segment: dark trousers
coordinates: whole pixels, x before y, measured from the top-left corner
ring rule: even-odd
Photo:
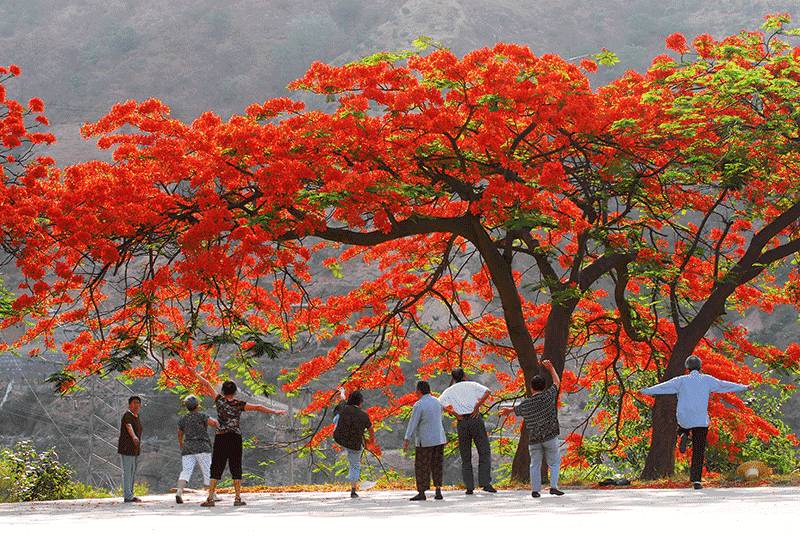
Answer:
[[[706,444],[706,440],[708,429],[707,427],[698,427],[687,429],[679,427],[678,434],[690,434],[691,438],[692,452],[690,475],[690,482],[701,482]]]
[[[242,435],[234,433],[224,433],[215,435],[212,453],[211,471],[211,479],[220,480],[227,463],[229,467],[232,479],[241,481],[242,475]]]
[[[429,489],[431,476],[435,487],[441,487],[443,478],[443,452],[444,444],[440,445],[427,447],[416,447],[415,454],[415,473],[417,490],[421,493]]]
[[[476,417],[465,415],[458,420],[457,427],[462,469],[462,476],[465,487],[470,490],[475,489],[472,461],[472,444],[474,441],[478,454],[478,476],[479,484],[482,488],[491,484],[491,454],[490,445],[484,422],[480,416]]]

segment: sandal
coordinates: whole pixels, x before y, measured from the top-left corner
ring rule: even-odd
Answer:
[[[244,501],[240,498],[236,498],[234,501],[233,506],[246,506],[246,502]]]
[[[205,499],[207,500],[200,504],[200,506],[205,507],[213,507],[215,506],[215,502],[213,500]]]

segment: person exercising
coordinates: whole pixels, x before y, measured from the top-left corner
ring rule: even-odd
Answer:
[[[241,498],[242,460],[242,437],[240,429],[240,416],[243,411],[256,411],[267,414],[285,414],[283,410],[275,410],[259,404],[251,404],[235,398],[237,387],[233,381],[225,381],[218,390],[214,388],[209,381],[195,373],[196,377],[200,383],[204,393],[214,398],[219,423],[213,445],[211,467],[211,477],[207,500],[200,505],[204,507],[213,507],[215,503],[215,492],[217,483],[221,478],[226,465],[229,466],[234,486],[235,493],[234,506],[242,506],[247,505]]]
[[[642,389],[641,393],[652,396],[663,395],[677,395],[677,407],[676,412],[679,437],[679,449],[681,453],[686,453],[688,438],[691,433],[692,453],[690,480],[694,489],[702,489],[701,482],[709,420],[708,411],[708,404],[711,393],[720,393],[739,392],[747,390],[751,386],[717,379],[713,376],[701,373],[702,362],[699,357],[692,355],[686,359],[685,364],[688,374],[676,377],[648,388]]]

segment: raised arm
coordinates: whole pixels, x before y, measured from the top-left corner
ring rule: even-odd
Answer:
[[[560,386],[560,378],[551,361],[549,360],[543,360],[541,363],[550,373],[553,385],[557,388]]]
[[[656,395],[677,394],[681,380],[680,376],[667,381],[641,390],[641,393],[648,395]]]
[[[193,369],[189,368],[190,373],[192,374],[199,383],[201,392],[206,395],[212,397],[210,398],[215,399],[218,394],[218,392],[211,383],[199,374]]]

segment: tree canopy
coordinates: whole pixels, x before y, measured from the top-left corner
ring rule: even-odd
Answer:
[[[586,442],[580,429],[569,437],[571,465],[593,463],[602,455],[644,464],[649,477],[671,473],[674,463],[674,407],[659,399],[654,406],[655,432],[649,432],[651,399],[637,392],[643,384],[682,374],[684,357],[696,352],[718,378],[770,386],[778,383],[769,370],[798,370],[800,347],[774,348],[750,343],[745,329],[724,317],[727,310],[771,309],[780,304],[797,305],[800,279],[795,263],[800,249],[800,182],[797,175],[800,105],[800,49],[791,47],[788,16],[769,16],[762,30],[717,39],[701,34],[690,46],[679,33],[666,39],[673,56],[658,56],[646,73],[631,72],[594,89],[588,76],[615,57],[607,50],[576,65],[552,54],[536,55],[527,47],[503,43],[458,57],[430,39],[417,40],[413,50],[379,53],[342,67],[316,63],[290,88],[326,96],[330,106],[312,110],[289,98],[269,99],[225,120],[208,111],[190,123],[180,121],[158,100],[122,102],[82,132],[111,153],[109,161],[87,161],[59,170],[42,158],[5,180],[3,203],[14,207],[0,223],[26,280],[6,326],[28,319],[35,323],[16,344],[41,340],[52,349],[56,326],[80,325],[80,333],[60,346],[70,361],[52,380],[65,393],[91,374],[159,375],[164,386],[192,388],[195,369],[213,380],[221,374],[238,375],[252,390],[271,395],[276,387],[260,370],[260,361],[300,347],[317,347],[319,355],[283,372],[279,387],[289,395],[309,387],[314,395],[304,414],[318,416],[334,399],[338,387],[374,390],[385,402],[368,410],[376,423],[399,413],[413,400],[401,365],[418,359],[416,374],[426,378],[458,367],[495,376],[495,399],[520,397],[544,357],[563,374],[562,393],[591,392],[586,424],[600,431]],[[796,441],[768,415],[761,415],[731,394],[711,403],[720,428],[709,440],[733,454],[751,432],[762,442],[774,437]],[[352,273],[356,266],[367,266],[370,276],[337,293],[326,281]],[[332,431],[316,418],[308,443],[317,446]],[[447,322],[432,322],[431,310],[441,311]]]

